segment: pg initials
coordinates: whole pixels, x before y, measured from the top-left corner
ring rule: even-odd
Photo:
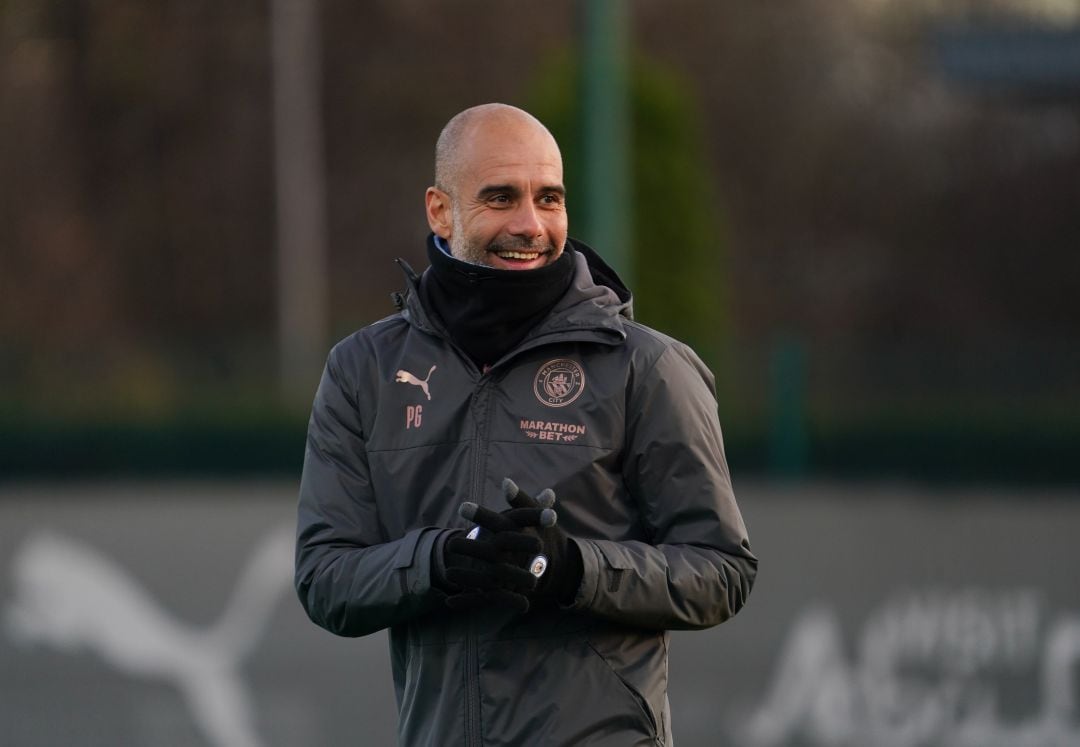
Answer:
[[[421,427],[422,417],[422,405],[410,405],[406,407],[406,429]]]

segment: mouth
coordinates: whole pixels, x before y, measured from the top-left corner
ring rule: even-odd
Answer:
[[[535,251],[507,250],[498,250],[494,252],[496,256],[505,260],[532,261],[537,259],[542,256],[545,252]]]
[[[488,249],[491,265],[501,269],[525,270],[534,269],[544,266],[549,260],[549,250],[545,248],[495,246]]]

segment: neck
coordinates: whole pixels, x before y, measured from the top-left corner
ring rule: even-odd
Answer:
[[[478,366],[492,365],[515,346],[545,317],[570,286],[573,274],[572,250],[568,248],[556,261],[536,270],[505,270],[467,263],[451,256],[440,249],[432,238],[427,246],[431,266],[421,279],[421,297],[427,309],[439,319],[452,339]]]

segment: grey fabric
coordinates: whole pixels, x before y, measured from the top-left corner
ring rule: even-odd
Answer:
[[[629,319],[630,295],[586,246],[575,243],[575,277],[570,289],[545,321],[485,373],[447,339],[417,298],[415,278],[410,278],[399,313],[354,333],[332,349],[312,409],[298,511],[296,589],[312,621],[339,635],[358,636],[389,628],[399,719],[399,740],[402,745],[670,745],[671,738],[667,691],[667,630],[708,628],[727,619],[743,607],[758,567],[732,492],[710,373],[689,347]],[[432,548],[445,528],[469,528],[456,511],[466,499],[500,512],[507,507],[500,486],[506,476],[533,494],[551,487],[559,498],[559,521],[580,549],[585,573],[570,606],[515,615],[493,609],[459,615],[444,608],[444,592],[432,583]]]

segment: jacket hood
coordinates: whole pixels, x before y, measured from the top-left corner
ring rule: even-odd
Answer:
[[[618,300],[623,306],[619,313],[632,320],[632,293],[618,275],[600,256],[597,252],[583,242],[569,237],[567,247],[573,249],[584,258],[586,268],[596,286],[606,287],[615,293]]]
[[[611,341],[614,335],[620,341],[626,337],[622,319],[632,319],[632,294],[614,270],[590,247],[583,242],[569,238],[565,250],[572,253],[574,264],[574,275],[569,290],[554,306],[549,316],[527,336],[527,340],[552,333],[563,333],[576,330],[583,332],[591,331]],[[397,262],[407,277],[405,291],[392,294],[392,298],[406,320],[423,331],[442,335],[446,333],[424,307],[419,290],[420,276],[400,257]],[[433,243],[433,236],[429,234],[428,242]]]

